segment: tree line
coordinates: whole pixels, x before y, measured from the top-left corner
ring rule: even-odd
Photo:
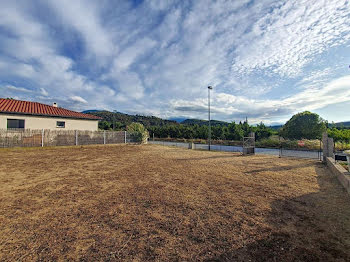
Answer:
[[[329,124],[317,114],[307,111],[293,115],[280,130],[273,129],[261,123],[255,126],[249,125],[247,121],[237,123],[233,122],[230,123],[218,121],[214,121],[211,130],[211,137],[215,140],[241,140],[251,132],[255,132],[255,136],[257,141],[277,135],[287,139],[321,139],[323,132],[327,131],[330,137],[333,137],[335,141],[342,141],[350,144],[350,130],[343,126],[337,126],[334,124]],[[133,116],[120,113],[104,112],[93,113],[104,118],[99,124],[99,128],[103,130],[126,130],[129,125],[133,122],[141,123],[148,130],[150,137],[163,138],[205,139],[208,139],[209,128],[207,121],[190,121],[186,124],[180,124],[175,122],[154,117],[140,116]]]
[[[255,132],[256,139],[258,140],[269,137],[274,134],[278,132],[270,128],[261,123],[256,126],[249,125],[246,121],[238,123],[232,122],[226,125],[215,125],[211,127],[211,138],[217,140],[242,140],[244,136],[249,136],[249,132]],[[208,125],[200,125],[196,124],[192,125],[183,125],[182,124],[178,125],[154,126],[149,127],[148,130],[152,138],[153,135],[158,138],[174,138],[197,139],[208,139],[209,129]]]
[[[337,142],[342,141],[350,144],[350,129],[349,129],[343,125],[338,126],[334,124],[330,124],[319,116],[320,115],[307,111],[305,111],[294,115],[284,126],[280,129],[279,134],[283,137],[290,139],[321,139],[323,132],[327,131],[328,135],[333,138]]]

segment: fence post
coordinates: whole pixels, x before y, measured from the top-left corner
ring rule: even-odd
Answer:
[[[79,131],[75,130],[75,144],[78,145],[78,132]]]
[[[322,136],[323,146],[323,162],[326,163],[326,159],[328,155],[328,136],[327,132],[324,132]]]
[[[127,141],[127,134],[126,133],[128,132],[124,131],[124,142],[126,145]]]
[[[41,147],[44,147],[44,129],[42,129],[41,143]]]
[[[279,135],[279,158],[283,157],[282,156],[282,147],[281,138]]]
[[[322,139],[320,139],[320,143],[319,154],[319,160],[322,161]]]
[[[106,144],[106,132],[104,129],[103,138],[103,143]]]

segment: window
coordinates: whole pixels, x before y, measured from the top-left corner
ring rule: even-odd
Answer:
[[[7,119],[7,128],[10,129],[24,129],[25,125],[25,120],[15,119]]]
[[[63,121],[57,121],[56,123],[56,127],[59,128],[65,128],[65,122]]]

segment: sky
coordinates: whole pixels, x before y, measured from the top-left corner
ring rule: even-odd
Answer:
[[[213,119],[228,121],[240,121],[247,117],[250,123],[276,124],[285,122],[295,113],[307,110],[317,113],[329,122],[350,121],[350,2],[346,0],[238,0],[234,1],[212,0],[181,1],[163,0],[130,1],[114,0],[73,0],[42,0],[28,1],[0,0],[0,96],[49,104],[56,102],[62,107],[78,111],[93,109],[116,111],[133,114],[152,115],[164,118],[207,118],[208,86],[213,86],[211,93],[211,110]]]

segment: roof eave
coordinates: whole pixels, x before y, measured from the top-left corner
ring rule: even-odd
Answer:
[[[71,119],[84,120],[88,120],[99,121],[103,119],[104,118],[88,118],[78,117],[68,116],[54,115],[38,114],[28,113],[18,112],[4,111],[0,111],[0,114],[9,114],[18,115],[35,116],[46,117],[63,118]]]

